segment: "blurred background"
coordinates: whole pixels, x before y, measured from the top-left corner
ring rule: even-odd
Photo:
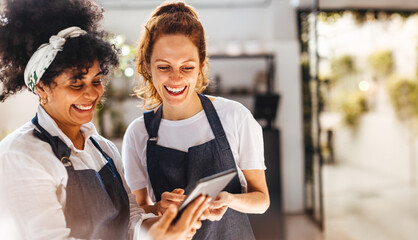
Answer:
[[[267,170],[266,175],[272,200],[270,209],[264,215],[252,215],[251,220],[257,239],[316,240],[412,240],[418,237],[418,122],[418,0],[320,0],[185,0],[195,7],[205,28],[207,38],[211,84],[205,93],[237,100],[246,106],[263,127]],[[106,88],[106,103],[98,107],[94,122],[101,134],[115,142],[119,148],[126,128],[132,120],[142,115],[140,100],[131,95],[136,84],[134,61],[137,39],[146,20],[162,0],[100,0],[105,11],[104,28],[114,35],[109,40],[121,49],[121,65]],[[0,139],[34,117],[38,102],[37,97],[28,92],[23,92],[0,104]]]

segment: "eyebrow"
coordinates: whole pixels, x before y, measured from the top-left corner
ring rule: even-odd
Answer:
[[[79,78],[76,78],[76,75],[71,76],[68,80],[71,81],[75,79],[77,79]],[[97,73],[94,77],[94,78],[103,74],[103,71],[101,71]],[[79,79],[80,80],[84,80],[84,76],[83,79]]]
[[[157,59],[153,62],[159,62],[159,61],[163,62],[170,63],[169,61],[162,59]],[[191,62],[195,62],[197,61],[193,59],[189,59],[184,61],[181,63]]]
[[[103,74],[103,71],[101,71],[97,73],[94,77],[96,77]]]

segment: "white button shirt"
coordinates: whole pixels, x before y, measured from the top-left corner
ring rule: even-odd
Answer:
[[[0,239],[49,239],[69,239],[70,229],[66,227],[64,212],[66,201],[66,188],[68,177],[66,169],[53,153],[49,144],[40,140],[33,135],[34,125],[30,121],[0,141]],[[137,239],[142,221],[155,215],[145,213],[137,204],[133,195],[125,182],[120,154],[114,144],[100,136],[92,123],[83,124],[81,130],[85,139],[84,150],[76,149],[72,142],[58,127],[52,118],[51,118],[40,105],[37,111],[39,124],[53,136],[58,136],[71,150],[70,158],[75,170],[92,169],[98,171],[108,162],[88,138],[92,136],[106,153],[112,158],[122,178],[130,203],[130,222],[128,239]]]

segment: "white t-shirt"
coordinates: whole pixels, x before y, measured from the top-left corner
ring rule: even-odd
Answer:
[[[66,222],[64,214],[64,210],[66,203],[66,188],[68,177],[66,169],[53,153],[49,144],[33,136],[34,125],[29,121],[0,142],[0,236],[4,239],[69,239],[70,229],[66,227]],[[93,124],[89,123],[82,125],[81,130],[85,138],[85,145],[84,150],[76,149],[71,141],[58,127],[52,118],[39,106],[37,111],[39,124],[53,136],[58,136],[71,150],[71,159],[74,169],[93,169],[98,171],[108,162],[88,138],[92,136],[106,153],[112,158],[121,176],[130,201],[130,223],[128,235],[130,239],[138,237],[140,224],[151,215],[147,214],[136,204],[135,197],[127,186],[123,176],[123,167],[120,155],[115,145],[98,134]]]
[[[262,132],[262,128],[253,117],[250,111],[241,104],[237,102],[220,97],[216,97],[212,102],[220,119],[229,143],[236,163],[241,184],[244,191],[247,189],[247,182],[241,170],[260,169],[266,169],[264,162],[264,153]],[[122,148],[122,157],[125,168],[125,177],[129,186],[133,190],[147,188],[149,196],[155,201],[155,197],[148,177],[146,153],[148,134],[145,127],[143,115],[132,122],[129,126],[124,136]],[[189,148],[213,140],[214,136],[204,111],[203,110],[195,115],[185,120],[173,121],[162,119],[160,125],[158,132],[158,145],[182,151],[187,152]]]

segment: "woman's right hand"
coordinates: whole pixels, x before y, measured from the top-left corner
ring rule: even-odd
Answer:
[[[184,195],[184,190],[179,188],[175,189],[171,192],[164,192],[161,196],[161,200],[156,204],[157,206],[157,211],[158,215],[160,215],[164,214],[167,209],[170,205],[174,205],[178,207],[183,202],[186,197],[186,195]]]
[[[174,205],[170,205],[166,210],[162,217],[151,227],[148,233],[152,240],[164,240],[187,239],[192,239],[197,229],[201,228],[201,224],[200,220],[203,213],[208,207],[210,199],[210,197],[200,196],[187,206],[180,217],[177,222],[173,223],[173,221],[178,213],[178,208]]]

